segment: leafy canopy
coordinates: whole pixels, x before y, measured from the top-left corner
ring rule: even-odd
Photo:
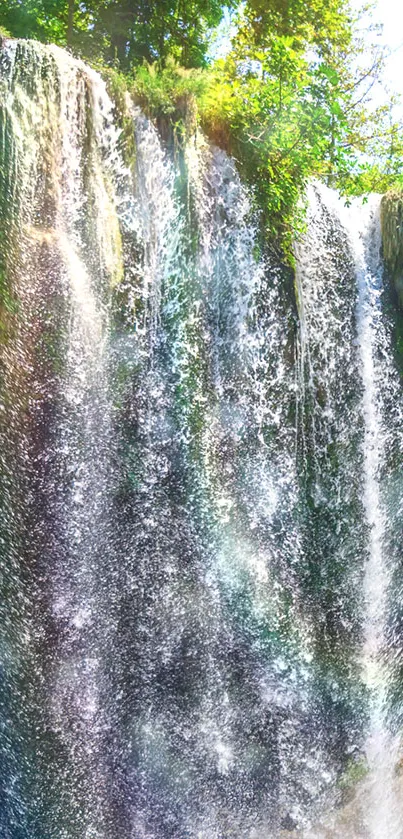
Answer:
[[[0,0],[0,24],[14,36],[31,37],[66,45],[99,67],[109,66],[109,79],[114,71],[151,116],[189,124],[185,111],[191,112],[191,125],[198,118],[208,135],[235,157],[244,179],[249,185],[262,222],[263,234],[287,249],[301,221],[300,198],[309,177],[320,177],[349,195],[403,186],[401,126],[392,118],[391,101],[374,107],[370,98],[381,76],[385,54],[375,28],[360,15],[353,14],[349,0],[247,0],[238,9],[237,30],[227,59],[210,63],[207,56],[212,34],[224,15],[221,0],[71,0]],[[236,0],[230,0],[226,8],[236,9]]]
[[[172,56],[184,66],[199,67],[205,64],[210,30],[218,25],[222,17],[223,9],[220,0],[120,0],[89,0],[84,3],[75,0],[0,0],[0,22],[14,37],[30,37],[71,46],[86,58],[96,57],[110,63],[118,63],[121,69],[126,71],[145,60],[149,62],[159,59],[163,64],[168,56]]]
[[[374,108],[370,95],[381,76],[385,53],[378,40],[378,32],[367,28],[361,33],[362,16],[353,16],[347,0],[269,0],[248,0],[240,20],[231,55],[212,69],[211,80],[201,104],[202,121],[209,133],[237,158],[244,178],[252,187],[257,207],[261,210],[265,230],[288,247],[301,220],[299,199],[309,178],[318,177],[339,188],[347,195],[385,189],[394,184],[402,169],[401,128],[392,118],[391,102]]]

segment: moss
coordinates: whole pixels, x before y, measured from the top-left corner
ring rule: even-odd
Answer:
[[[268,245],[290,265],[294,267],[293,241],[304,231],[305,205],[302,199],[307,178],[313,173],[307,163],[302,172],[298,158],[292,165],[282,159],[274,166],[272,159],[268,169],[268,157],[271,153],[271,145],[251,144],[244,123],[243,100],[231,81],[223,84],[220,76],[216,78],[210,69],[188,69],[181,66],[171,57],[162,68],[158,61],[151,64],[145,63],[126,75],[115,69],[98,63],[93,65],[105,79],[109,94],[114,102],[116,120],[121,130],[123,156],[134,177],[136,155],[131,106],[133,102],[154,122],[165,145],[176,153],[182,149],[200,126],[210,141],[225,151],[234,158],[242,179],[249,186],[252,203],[260,228],[260,245],[264,250]]]
[[[383,253],[385,265],[393,280],[400,308],[403,310],[403,193],[389,192],[383,196],[381,204],[381,220]]]
[[[135,102],[139,105],[146,115],[156,123],[163,140],[169,144],[180,147],[193,135],[199,122],[199,114],[198,103],[207,83],[207,72],[199,70],[188,70],[178,65],[172,58],[162,70],[157,63],[144,65],[137,69],[130,90]]]
[[[383,196],[381,203],[381,223],[383,255],[386,273],[385,281],[386,298],[385,302],[392,326],[395,355],[401,376],[403,377],[403,193],[389,192]]]
[[[171,59],[162,70],[158,63],[145,64],[137,69],[133,75],[125,75],[116,69],[97,63],[91,64],[103,77],[114,106],[116,121],[121,131],[121,149],[124,160],[135,178],[136,149],[132,108],[134,102],[157,126],[163,141],[180,148],[195,131],[199,120],[197,101],[205,85],[205,72],[198,70],[186,70]]]
[[[357,787],[368,775],[369,769],[365,758],[361,756],[358,758],[351,758],[347,763],[338,781],[337,785],[340,793],[339,806],[343,807],[353,801],[356,795]]]
[[[362,757],[349,760],[345,768],[343,773],[339,779],[338,785],[341,790],[345,790],[350,789],[364,779],[368,774],[368,766],[366,760]]]
[[[135,166],[136,160],[136,151],[135,136],[133,128],[132,101],[130,95],[130,88],[131,82],[130,77],[124,75],[116,69],[104,65],[94,64],[92,66],[100,73],[106,84],[107,90],[114,107],[114,114],[116,122],[121,132],[120,141],[120,146],[124,161],[134,179]]]

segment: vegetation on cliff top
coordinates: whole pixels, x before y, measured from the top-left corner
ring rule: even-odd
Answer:
[[[287,248],[299,224],[298,207],[308,177],[319,177],[348,195],[401,186],[403,157],[400,125],[393,120],[391,102],[374,108],[371,99],[373,89],[381,75],[385,52],[379,42],[379,33],[371,26],[362,34],[364,16],[354,15],[347,0],[250,0],[238,7],[236,32],[226,58],[212,62],[208,52],[215,29],[226,11],[218,0],[90,0],[84,5],[73,0],[0,0],[0,22],[13,36],[37,38],[67,46],[101,68],[109,66],[108,75],[127,87],[151,117],[170,119],[174,126],[199,121],[211,139],[227,149],[235,158],[259,209],[264,232]]]

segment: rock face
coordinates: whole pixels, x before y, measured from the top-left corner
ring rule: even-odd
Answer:
[[[400,309],[403,309],[403,194],[395,192],[389,192],[383,196],[381,204],[381,221],[383,253],[386,268],[390,274],[397,296]]]

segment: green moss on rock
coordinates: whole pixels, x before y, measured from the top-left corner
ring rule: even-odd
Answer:
[[[130,95],[127,77],[118,71],[110,67],[100,66],[94,65],[104,79],[108,93],[113,103],[116,122],[121,131],[121,135],[120,144],[123,157],[126,165],[129,169],[134,180],[136,157],[136,151],[135,134],[133,128],[132,100]]]
[[[403,310],[403,193],[389,192],[383,196],[381,204],[381,222],[383,253],[386,268],[392,279],[397,295],[400,308]]]
[[[396,359],[402,378],[403,376],[403,193],[397,192],[388,192],[383,197],[381,203],[381,223],[383,256],[386,272],[386,297],[385,302],[389,312],[393,330],[393,339]]]

